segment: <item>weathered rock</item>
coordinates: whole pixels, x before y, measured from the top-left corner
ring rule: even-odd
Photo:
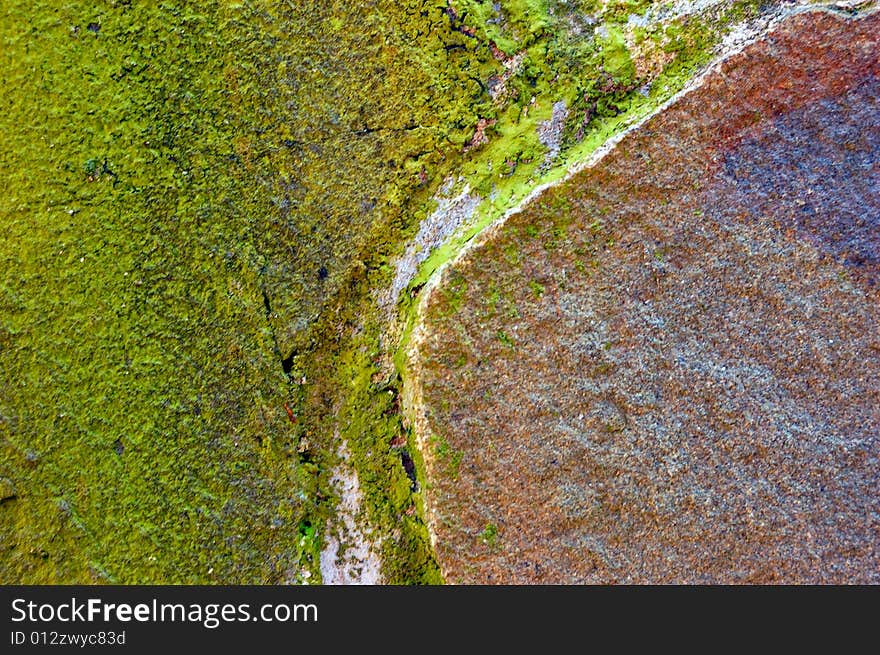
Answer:
[[[698,87],[629,135],[599,163],[544,194],[446,272],[449,279],[468,281],[452,312],[443,286],[430,299],[420,351],[423,400],[430,431],[444,447],[426,454],[437,555],[448,581],[485,583],[684,582],[880,582],[880,442],[880,297],[880,15],[854,19],[817,11],[796,14],[725,63]],[[492,526],[493,548],[479,536]]]

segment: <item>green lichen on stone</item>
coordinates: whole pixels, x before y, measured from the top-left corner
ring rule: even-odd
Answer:
[[[393,263],[433,207],[432,195],[448,176],[463,176],[485,199],[470,226],[429,258],[412,285],[421,283],[476,233],[540,182],[557,178],[631,118],[659,104],[706,60],[725,18],[682,20],[664,43],[676,54],[642,96],[622,34],[630,13],[644,12],[648,3],[535,1],[485,2],[307,2],[101,3],[9,0],[0,11],[1,116],[0,288],[0,477],[10,490],[0,505],[0,582],[240,583],[315,580],[319,550],[336,502],[330,479],[339,437],[347,440],[364,494],[366,516],[382,544],[383,574],[388,582],[440,582],[424,523],[422,467],[414,444],[407,442],[420,483],[412,485],[394,443],[407,433],[397,403],[402,378],[383,363],[396,349],[371,295],[392,281]],[[569,109],[559,156],[548,166],[537,129],[562,99]],[[588,15],[609,24],[608,38],[594,38]],[[411,326],[412,294],[404,294],[400,314]]]

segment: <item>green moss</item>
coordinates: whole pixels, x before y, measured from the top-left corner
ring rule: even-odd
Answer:
[[[564,23],[569,13],[558,3],[553,3],[554,29],[522,50],[530,54],[517,78],[531,80],[515,93],[510,106],[518,111],[500,115],[494,130],[499,136],[465,162],[463,172],[472,189],[481,189],[486,197],[470,223],[430,255],[420,267],[410,287],[422,286],[442,264],[454,258],[472,238],[528,194],[537,184],[552,182],[561,178],[573,163],[584,160],[612,136],[650,112],[678,91],[709,60],[713,47],[734,22],[753,16],[759,11],[759,4],[752,0],[725,5],[716,17],[681,19],[664,27],[667,38],[665,48],[675,55],[646,89],[637,86],[630,54],[626,51],[622,29],[631,13],[643,13],[650,2],[622,2],[608,4],[605,15],[608,35],[599,48],[596,40],[587,37],[573,38]],[[537,124],[549,117],[553,103],[561,98],[568,99],[571,109],[561,156],[551,167],[541,166],[541,147],[536,132]],[[586,2],[579,10],[596,16],[601,10],[598,4]],[[558,238],[551,236],[546,242],[551,250],[565,236],[557,231]],[[602,75],[612,71],[613,84],[608,86]],[[405,301],[401,314],[409,316],[412,308]],[[505,255],[514,259],[519,256],[512,248]],[[513,162],[517,165],[510,173],[505,162]],[[527,105],[531,108],[524,118],[522,108]],[[568,215],[564,208],[560,208],[559,216]],[[537,235],[537,226],[528,226],[532,231]],[[536,98],[536,105],[530,105],[530,98]],[[582,123],[585,114],[590,118]]]
[[[502,344],[508,348],[513,349],[515,348],[515,342],[503,329],[499,329],[496,333],[496,337]]]
[[[635,69],[628,49],[626,45],[622,29],[613,25],[607,28],[607,37],[601,40],[602,57],[604,70],[610,74],[616,83],[621,84],[631,83],[635,75]]]
[[[493,523],[487,523],[484,529],[479,536],[480,541],[484,543],[490,550],[495,550],[499,547],[498,540],[498,535],[499,533],[497,525]]]
[[[263,259],[252,236],[270,203],[245,193],[249,179],[229,163],[235,131],[243,117],[232,108],[223,77],[240,66],[224,53],[238,50],[243,63],[259,53],[236,34],[215,31],[227,17],[216,5],[193,11],[108,5],[6,2],[0,21],[6,107],[0,121],[5,146],[0,159],[3,180],[15,190],[0,198],[3,307],[0,320],[9,341],[0,353],[4,376],[0,425],[0,466],[20,491],[17,501],[2,506],[0,577],[6,581],[49,582],[96,581],[123,582],[282,581],[308,557],[298,544],[297,525],[311,510],[305,473],[287,461],[298,435],[282,405],[298,405],[267,331],[258,278]]]

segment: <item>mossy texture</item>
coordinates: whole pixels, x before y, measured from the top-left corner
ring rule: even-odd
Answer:
[[[0,428],[3,475],[16,491],[2,508],[3,552],[0,569],[5,582],[275,582],[296,579],[314,550],[313,534],[301,535],[300,523],[316,511],[320,458],[309,462],[298,453],[302,425],[290,423],[299,411],[299,386],[292,384],[292,349],[348,275],[379,210],[400,203],[407,156],[436,142],[424,102],[419,115],[400,113],[406,87],[428,88],[433,80],[398,41],[407,36],[381,19],[391,4],[368,13],[326,3],[299,7],[286,3],[202,3],[196,8],[177,4],[9,2],[0,19],[4,108],[0,121],[4,144],[0,162],[6,190],[0,201],[2,275]]]
[[[335,461],[337,435],[347,440],[364,490],[367,519],[382,536],[385,579],[390,582],[440,582],[421,516],[421,486],[408,478],[399,449],[407,434],[396,402],[399,378],[381,364],[396,344],[383,341],[384,325],[370,294],[391,281],[391,263],[433,207],[431,197],[446,176],[463,174],[486,199],[483,223],[553,171],[541,167],[546,151],[534,129],[561,99],[573,108],[560,163],[611,132],[604,118],[626,115],[640,81],[614,29],[600,40],[576,20],[590,3],[536,2],[214,2],[102,3],[8,0],[0,10],[0,82],[2,93],[0,175],[6,189],[0,198],[0,565],[1,582],[237,583],[314,581],[323,530],[335,507],[328,474]],[[663,71],[685,77],[708,51],[704,24],[693,20],[663,42],[679,53]],[[620,26],[642,5],[612,1],[589,9]]]

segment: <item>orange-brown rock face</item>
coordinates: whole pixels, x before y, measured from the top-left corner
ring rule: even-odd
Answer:
[[[427,306],[426,335],[419,347],[425,408],[430,425],[428,467],[438,555],[448,581],[471,583],[665,583],[880,582],[880,98],[880,14],[850,20],[821,11],[796,15],[728,61],[700,87],[629,135],[599,163],[547,192],[449,270]]]

